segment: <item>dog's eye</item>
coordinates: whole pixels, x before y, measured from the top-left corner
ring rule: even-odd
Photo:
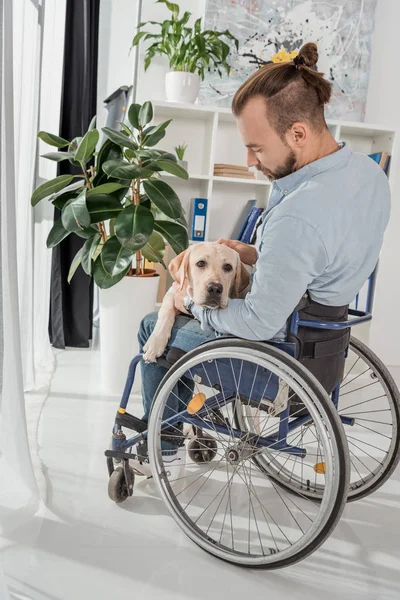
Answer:
[[[228,272],[232,271],[233,268],[232,265],[228,264],[225,264],[223,268],[224,270],[224,271]]]
[[[200,268],[204,268],[206,265],[205,261],[198,261],[196,264],[196,266]]]

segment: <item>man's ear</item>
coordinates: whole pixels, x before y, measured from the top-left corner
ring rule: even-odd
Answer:
[[[248,286],[250,279],[249,274],[244,264],[240,260],[238,257],[238,263],[236,271],[234,286],[234,297],[239,297],[240,292]]]
[[[187,277],[188,273],[189,259],[190,254],[193,247],[191,246],[182,252],[173,259],[169,264],[168,268],[171,275],[174,280],[180,285],[180,289],[183,289],[184,282]]]

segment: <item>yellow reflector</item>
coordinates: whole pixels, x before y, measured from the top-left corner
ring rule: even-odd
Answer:
[[[322,462],[320,463],[316,463],[314,466],[314,471],[318,474],[326,474],[326,464]]]
[[[206,397],[204,393],[198,393],[192,398],[188,404],[187,408],[187,412],[190,414],[194,414],[198,412],[203,406],[206,400]]]
[[[118,408],[118,412],[121,414],[125,414],[126,413],[126,409],[122,408]]]

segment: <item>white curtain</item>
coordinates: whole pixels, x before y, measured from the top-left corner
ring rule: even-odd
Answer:
[[[44,129],[58,133],[59,123],[66,0],[0,0],[1,22],[0,96],[1,108],[0,250],[1,254],[0,283],[0,533],[6,540],[8,533],[28,520],[35,514],[40,504],[40,495],[31,457],[35,450],[29,447],[26,415],[29,410],[29,395],[24,397],[24,391],[42,388],[44,398],[53,368],[53,356],[48,339],[48,321],[51,254],[46,248],[45,241],[53,219],[53,206],[44,204],[33,211],[30,205],[30,197],[34,187],[44,180],[56,176],[56,164],[44,164],[44,159],[37,160],[37,130]],[[0,553],[0,599],[8,600],[6,584],[7,580],[2,571]]]

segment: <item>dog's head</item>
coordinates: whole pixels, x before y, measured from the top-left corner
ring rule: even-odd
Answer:
[[[248,285],[249,279],[248,272],[240,260],[239,254],[234,250],[222,244],[212,243],[200,243],[191,246],[172,260],[169,266],[169,270],[174,280],[180,284],[181,290],[186,284],[189,293],[196,305],[212,308],[226,308],[229,297],[238,297],[240,291]]]

